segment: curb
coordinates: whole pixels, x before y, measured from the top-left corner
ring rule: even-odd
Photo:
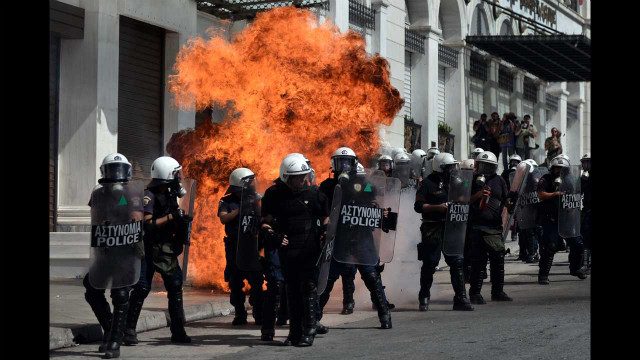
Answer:
[[[74,326],[68,328],[52,327],[49,328],[49,351],[98,341],[103,339],[103,333],[100,324],[85,324]],[[219,301],[193,305],[184,307],[185,319],[189,322],[233,314],[236,310],[227,302],[225,303]],[[142,310],[136,328],[137,333],[153,330],[169,326],[170,324],[170,317],[168,311],[152,311]],[[250,305],[247,309],[251,309]]]

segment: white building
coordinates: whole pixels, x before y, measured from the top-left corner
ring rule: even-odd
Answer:
[[[134,177],[148,179],[151,163],[157,156],[166,155],[165,148],[172,134],[179,130],[195,126],[202,116],[193,112],[177,111],[171,107],[167,84],[179,47],[196,35],[206,37],[205,30],[211,26],[227,26],[230,39],[251,20],[250,11],[292,3],[255,5],[233,15],[236,21],[222,24],[219,17],[229,17],[227,8],[193,0],[51,0],[50,6],[50,274],[53,278],[83,276],[87,269],[89,248],[86,240],[90,222],[88,197],[99,177],[99,166],[105,155],[116,151],[124,153],[133,164]],[[520,117],[529,112],[540,132],[536,141],[542,148],[552,126],[563,131],[562,143],[566,153],[574,160],[590,149],[590,86],[588,82],[547,82],[501,58],[470,45],[466,40],[468,35],[529,35],[537,32],[531,24],[516,18],[518,14],[544,25],[569,35],[583,34],[590,38],[590,0],[579,5],[577,0],[540,0],[539,15],[529,11],[531,0],[492,0],[517,15],[479,0],[303,0],[302,6],[323,3],[313,9],[323,18],[331,18],[343,32],[351,28],[365,35],[368,52],[379,54],[389,60],[392,85],[398,89],[406,100],[405,106],[385,130],[383,139],[395,147],[420,147],[424,149],[438,145],[438,122],[442,121],[451,127],[455,139],[452,151],[458,159],[466,159],[471,148],[472,123],[482,113],[513,111]],[[538,150],[534,159],[541,160],[545,154]],[[405,125],[405,114],[414,120]]]

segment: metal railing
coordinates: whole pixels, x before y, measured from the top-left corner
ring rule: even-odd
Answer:
[[[349,0],[349,23],[361,28],[365,28],[375,31],[375,10],[355,0]]]
[[[523,90],[523,96],[524,100],[531,101],[535,103],[537,102],[537,87],[535,83],[527,78],[524,79]]]
[[[510,92],[513,92],[513,74],[506,68],[502,66],[500,66],[498,84],[500,89],[506,90]]]
[[[559,97],[550,94],[546,94],[545,99],[545,101],[547,109],[558,112],[558,109]]]
[[[487,82],[488,76],[488,64],[481,56],[476,53],[472,52],[470,58],[470,76],[480,79]]]
[[[458,50],[448,47],[442,44],[439,44],[438,49],[438,60],[443,63],[453,68],[457,68],[458,62]]]
[[[567,118],[570,119],[578,119],[578,106],[576,105],[571,104],[567,103]]]
[[[405,50],[415,53],[425,54],[425,45],[426,37],[415,31],[411,30],[407,27],[405,27]]]

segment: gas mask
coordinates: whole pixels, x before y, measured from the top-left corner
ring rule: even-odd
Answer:
[[[480,174],[476,179],[476,184],[481,187],[484,187],[486,184],[486,179],[484,175]]]
[[[175,180],[171,182],[170,187],[170,191],[175,194],[179,198],[180,198],[184,197],[187,193],[187,192],[177,178]]]
[[[559,175],[554,181],[554,186],[556,190],[558,190],[562,184],[562,179]]]

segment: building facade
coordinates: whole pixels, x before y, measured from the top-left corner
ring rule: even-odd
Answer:
[[[202,120],[202,114],[174,109],[166,86],[180,46],[195,36],[207,37],[206,29],[212,26],[225,28],[230,39],[250,22],[251,18],[228,22],[223,21],[199,1],[189,0],[50,0],[50,260],[51,277],[82,277],[88,268],[89,248],[87,238],[90,225],[89,195],[100,177],[99,166],[105,155],[117,151],[125,154],[133,165],[133,178],[149,180],[151,162],[158,156],[166,155],[166,145],[174,132],[194,126]],[[439,146],[453,152],[457,159],[466,159],[471,149],[472,125],[481,113],[513,111],[520,117],[529,113],[540,132],[536,141],[542,148],[532,153],[538,163],[544,158],[544,140],[554,126],[565,134],[561,139],[565,153],[574,161],[590,149],[590,84],[582,82],[548,83],[505,61],[465,43],[467,35],[531,35],[538,31],[522,21],[515,21],[508,11],[497,11],[485,0],[328,0],[313,9],[321,19],[329,18],[344,32],[351,29],[364,35],[369,53],[378,53],[389,61],[392,85],[400,91],[407,102],[391,124],[380,131],[385,145],[409,149]],[[583,34],[590,38],[590,0],[555,0],[493,0],[501,6],[566,34]],[[448,136],[439,135],[439,124],[445,124],[452,129]],[[531,9],[532,3],[544,4],[549,10]],[[215,109],[211,115],[214,121],[221,121]]]

